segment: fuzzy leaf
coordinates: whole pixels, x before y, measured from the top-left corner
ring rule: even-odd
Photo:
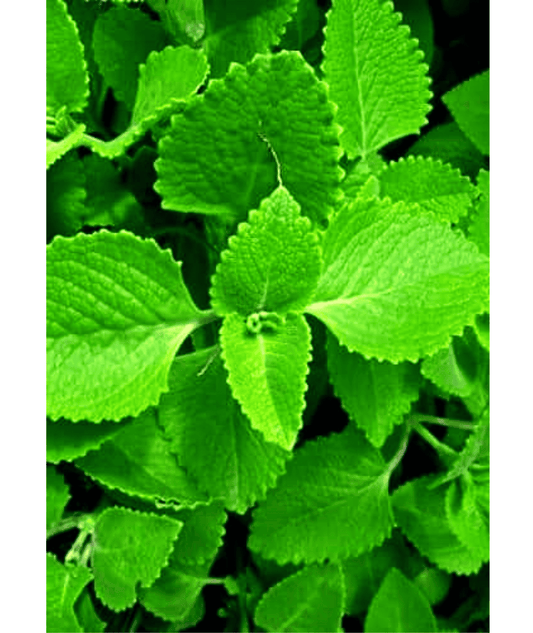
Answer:
[[[426,115],[431,108],[428,104],[431,94],[429,90],[428,66],[422,63],[423,54],[417,47],[417,41],[410,38],[408,26],[400,25],[401,15],[393,12],[393,3],[380,0],[333,0],[332,9],[328,12],[323,67],[326,81],[330,87],[330,97],[339,107],[337,118],[342,128],[341,143],[350,159],[359,156],[366,156],[394,140],[410,134],[416,134],[427,121]]]
[[[295,452],[295,456],[287,465],[287,471],[280,479],[276,488],[269,491],[264,502],[260,502],[253,515],[249,548],[267,558],[273,558],[279,563],[322,562],[327,558],[332,561],[361,554],[381,544],[391,534],[392,518],[388,492],[389,473],[381,455],[351,424],[340,434],[335,434],[309,442]]]
[[[489,266],[488,259],[479,253],[476,247],[460,235],[430,216],[409,215],[409,208],[401,203],[392,204],[389,200],[356,200],[350,205],[346,205],[330,224],[323,241],[323,271],[311,305],[305,310],[324,322],[348,350],[395,363],[405,360],[415,361],[447,345],[451,336],[458,334],[488,307],[488,286]]]
[[[171,127],[158,146],[160,158],[155,162],[158,178],[155,187],[163,199],[163,208],[178,211],[211,214],[227,214],[239,221],[276,187],[277,159],[283,183],[301,206],[303,214],[316,223],[326,219],[342,195],[339,187],[342,171],[339,166],[338,127],[333,122],[333,105],[328,101],[326,86],[320,82],[299,53],[285,51],[273,56],[258,55],[246,68],[235,63],[223,80],[211,81],[205,93],[193,99],[182,113],[173,117]]]
[[[74,604],[84,588],[92,578],[92,573],[87,567],[65,566],[59,562],[53,554],[47,552],[46,559],[46,631],[52,633],[61,633],[65,631],[82,633],[82,631],[74,611]]]
[[[432,16],[428,0],[394,0],[394,6],[397,11],[402,14],[403,21],[411,28],[411,35],[419,40],[419,47],[424,53],[424,61],[431,66],[434,50],[434,29]]]
[[[477,181],[479,191],[482,193],[476,207],[476,212],[472,220],[468,230],[468,235],[471,240],[476,243],[481,253],[489,256],[490,252],[490,242],[489,238],[490,232],[490,211],[489,172],[485,170],[480,170]]]
[[[182,279],[181,264],[174,261],[169,251],[162,251],[153,240],[143,240],[128,232],[113,233],[102,231],[91,235],[79,234],[73,238],[56,237],[47,250],[47,413],[52,420],[64,417],[74,421],[83,420],[99,422],[104,419],[117,420],[129,415],[135,416],[149,406],[157,403],[162,392],[167,389],[167,373],[175,353],[185,339],[201,322],[202,314],[193,303]]]
[[[228,379],[234,397],[241,405],[244,413],[249,417],[252,427],[260,431],[268,442],[273,442],[290,451],[296,441],[298,432],[303,424],[302,414],[305,407],[306,376],[310,359],[311,335],[309,326],[302,315],[290,314],[281,318],[275,313],[261,313],[253,315],[246,320],[236,314],[226,316],[221,329],[220,338],[224,362],[229,374]],[[258,316],[256,325],[251,330],[250,318]]]
[[[58,472],[54,466],[47,465],[46,472],[46,527],[47,531],[61,519],[64,509],[70,498],[69,488],[65,483],[62,475]]]

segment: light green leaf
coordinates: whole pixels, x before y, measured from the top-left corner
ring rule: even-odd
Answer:
[[[118,489],[126,494],[151,501],[177,502],[186,505],[193,505],[198,502],[207,502],[207,496],[198,490],[184,469],[180,467],[158,425],[156,412],[150,408],[117,433],[97,450],[92,451],[76,461],[76,465],[92,478],[110,488]]]
[[[61,519],[64,509],[70,498],[69,488],[65,483],[62,475],[57,471],[55,467],[51,465],[47,465],[46,472],[46,527],[47,531],[56,523]]]
[[[46,631],[51,633],[76,632],[82,632],[74,611],[74,604],[85,586],[92,578],[92,573],[87,567],[65,566],[60,563],[53,554],[47,552],[46,559]]]
[[[419,375],[415,366],[410,363],[392,364],[386,361],[379,362],[374,359],[368,360],[354,352],[350,353],[345,347],[340,345],[335,337],[328,332],[327,344],[328,368],[335,394],[340,398],[343,408],[359,428],[364,431],[370,442],[379,449],[394,430],[394,425],[403,423],[403,415],[409,412],[412,402],[418,398],[419,386]]]
[[[208,505],[204,505],[193,508],[184,508],[176,512],[176,518],[184,523],[183,528],[173,550],[172,560],[178,560],[187,565],[203,564],[214,559],[218,550],[221,546],[225,531],[224,527],[227,517],[222,502],[218,501]]]
[[[331,99],[338,105],[337,119],[343,128],[341,143],[350,159],[359,156],[366,156],[394,140],[410,134],[416,134],[427,121],[426,115],[431,108],[428,104],[431,94],[428,88],[430,80],[426,75],[428,66],[422,62],[423,54],[417,47],[417,41],[410,38],[408,26],[400,25],[401,15],[393,12],[393,3],[380,0],[333,0],[332,9],[328,12],[323,67],[325,79],[329,86]]]
[[[406,360],[415,361],[447,345],[453,335],[460,334],[466,325],[472,324],[476,315],[488,308],[488,288],[489,262],[471,242],[430,216],[410,215],[408,207],[401,203],[392,204],[389,200],[356,200],[350,205],[346,205],[330,224],[323,241],[323,271],[311,305],[305,310],[324,322],[342,344],[368,358],[373,357],[395,363]]]
[[[136,599],[136,587],[139,582],[142,587],[150,587],[159,576],[162,568],[167,565],[176,539],[184,523],[165,516],[139,512],[119,507],[110,507],[100,514],[96,523],[91,558],[96,594],[103,604],[115,611],[121,611],[133,605]]]
[[[238,62],[244,64],[252,59],[256,53],[268,53],[273,45],[278,44],[292,15],[296,10],[298,0],[256,0],[252,2],[242,2],[242,0],[204,0],[204,6],[207,30],[205,42],[207,49],[213,77],[222,77],[226,72],[231,62]]]
[[[406,159],[400,158],[398,162],[392,162],[379,174],[380,188],[380,195],[390,197],[393,202],[402,201],[409,203],[418,203],[420,210],[434,213],[437,218],[445,222],[456,223],[460,217],[465,216],[472,205],[476,189],[467,177],[461,175],[460,171],[440,161],[429,158],[411,156]]]
[[[89,82],[86,63],[84,57],[84,51],[76,24],[69,14],[66,3],[62,0],[47,0],[46,5],[46,97],[47,113],[53,114],[65,105],[68,112],[82,112],[86,105],[89,93]]]
[[[486,351],[490,351],[490,316],[488,312],[481,315],[477,315],[473,326],[477,336],[479,342]]]
[[[138,414],[149,406],[157,403],[162,392],[166,390],[168,369],[176,352],[187,336],[208,317],[196,308],[183,282],[180,263],[173,261],[170,251],[162,251],[153,240],[143,240],[127,232],[113,233],[102,231],[91,235],[79,234],[72,238],[56,237],[47,250],[47,414],[53,420],[64,417],[73,421],[84,420],[99,422],[104,419],[115,420]]]
[[[332,561],[361,554],[381,544],[391,534],[392,518],[388,492],[389,472],[380,453],[350,424],[341,434],[335,434],[307,443],[295,452],[295,456],[287,465],[287,471],[280,479],[276,488],[269,491],[264,502],[260,502],[253,515],[249,548],[267,558],[273,558],[279,563],[322,562],[327,558]]]
[[[344,586],[342,572],[338,564],[314,565],[303,567],[303,569],[283,580],[265,593],[258,604],[254,616],[254,622],[267,631],[282,632],[331,632],[340,630],[344,604]]]
[[[168,133],[160,140],[158,148],[160,157],[155,164],[158,177],[155,188],[163,199],[163,208],[177,211],[228,215],[239,221],[276,187],[276,173],[278,168],[283,183],[302,208],[302,213],[314,222],[322,222],[328,217],[342,195],[339,187],[342,171],[339,166],[338,127],[333,121],[334,106],[328,101],[326,86],[320,82],[299,53],[285,51],[273,56],[259,55],[245,68],[237,64],[233,66],[223,80],[211,81],[205,93],[191,100],[182,114],[174,116]]]
[[[46,138],[46,167],[47,169],[63,156],[71,149],[78,146],[84,134],[86,127],[84,124],[78,124],[71,133],[59,141],[54,141],[50,139]]]
[[[282,318],[275,313],[261,312],[246,319],[234,313],[225,317],[220,334],[223,358],[229,375],[228,380],[234,397],[241,404],[243,411],[250,419],[252,427],[260,431],[267,441],[275,443],[288,450],[292,449],[303,424],[302,415],[305,405],[306,376],[310,359],[311,335],[309,326],[302,315],[290,314]],[[251,322],[256,315],[257,322]]]
[[[220,357],[214,358],[213,347],[191,354],[178,356],[174,361],[169,372],[169,393],[162,396],[159,408],[159,420],[164,429],[172,450],[178,457],[180,462],[211,497],[223,499],[227,509],[242,514],[259,499],[264,497],[266,490],[274,485],[278,477],[284,470],[289,453],[273,443],[266,442],[262,434],[252,428],[231,393]]]
[[[437,624],[429,602],[416,585],[411,582],[396,568],[392,568],[387,575],[371,604],[365,622],[364,633],[402,633],[408,631],[412,633],[429,633],[438,631]]]
[[[83,217],[85,213],[86,188],[85,176],[82,162],[74,151],[63,157],[48,169],[46,175],[46,221],[47,241],[51,240],[57,234],[68,236],[72,235],[83,226]]]
[[[317,235],[313,232],[309,219],[300,216],[300,207],[284,187],[278,187],[271,196],[263,201],[259,209],[250,212],[247,223],[240,224],[236,235],[230,238],[228,250],[223,252],[211,288],[212,306],[219,315],[238,313],[245,316],[263,311],[285,314],[290,311],[302,310],[309,302],[320,276],[321,256]]]
[[[481,194],[478,202],[476,206],[476,212],[472,220],[468,230],[468,235],[471,240],[476,243],[481,253],[489,256],[490,252],[490,213],[489,172],[482,169],[478,175],[477,182],[478,188]]]
[[[363,159],[357,160],[341,184],[346,198],[353,198],[360,197],[364,198],[373,197],[379,197],[380,191],[379,175],[386,165],[386,161],[378,153],[374,153]]]
[[[402,14],[403,20],[411,28],[411,35],[419,40],[419,47],[424,53],[424,61],[431,66],[434,50],[434,34],[433,21],[428,0],[394,0],[394,6],[397,11]]]

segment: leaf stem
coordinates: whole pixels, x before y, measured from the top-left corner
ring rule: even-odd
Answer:
[[[82,529],[86,522],[88,515],[82,514],[76,514],[64,518],[47,530],[46,537],[47,540],[52,537],[63,532],[68,531],[72,529]]]
[[[391,474],[401,461],[406,451],[408,444],[412,426],[408,420],[406,427],[406,431],[403,437],[399,447],[396,453],[392,459],[388,463],[386,471],[390,477]]]
[[[417,422],[436,424],[446,426],[452,428],[456,428],[466,430],[474,430],[475,424],[459,420],[444,418],[439,417],[425,414],[416,413],[411,415],[412,419]]]
[[[442,457],[447,458],[451,457],[455,458],[458,454],[454,450],[445,444],[441,442],[429,431],[421,424],[415,420],[412,420],[412,427],[417,431],[419,435],[429,443]]]

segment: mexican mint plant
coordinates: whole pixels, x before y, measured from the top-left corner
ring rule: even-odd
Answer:
[[[47,631],[440,631],[487,630],[489,543],[489,243],[488,96],[489,72],[483,62],[464,77],[448,65],[432,34],[448,3],[375,0],[259,0],[252,2],[209,0],[47,0]]]

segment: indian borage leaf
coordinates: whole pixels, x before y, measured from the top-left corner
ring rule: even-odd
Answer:
[[[334,106],[328,101],[326,85],[318,81],[312,69],[298,52],[284,52],[274,55],[257,55],[246,68],[235,63],[223,79],[211,81],[205,93],[193,99],[181,114],[172,117],[171,127],[158,144],[159,157],[155,164],[158,177],[155,188],[162,197],[163,208],[177,211],[228,215],[240,220],[276,187],[276,167],[278,162],[282,182],[301,206],[303,214],[318,224],[327,218],[342,195],[339,185],[342,175],[339,165],[338,127],[333,121]]]
[[[388,200],[355,200],[352,204],[346,205],[330,224],[323,240],[323,271],[312,302],[305,310],[324,322],[342,344],[368,358],[373,357],[395,363],[406,360],[413,362],[446,346],[453,335],[460,334],[466,325],[471,325],[476,315],[488,308],[489,262],[472,243],[431,216],[410,215],[410,206]]]
[[[250,423],[233,397],[227,382],[227,375],[219,356],[214,358],[212,347],[190,354],[178,356],[174,361],[169,372],[169,393],[162,396],[159,408],[159,420],[171,445],[171,450],[178,455],[179,461],[197,482],[211,497],[222,499],[229,510],[244,514],[248,508],[265,495],[267,489],[274,485],[278,477],[285,470],[285,463],[290,454],[275,444],[265,441],[263,435],[251,427]]]
[[[212,306],[219,315],[238,313],[245,316],[262,311],[275,312],[281,315],[291,311],[303,310],[309,301],[319,279],[321,266],[321,255],[317,235],[313,232],[310,220],[300,216],[300,207],[284,187],[278,187],[269,198],[263,200],[259,209],[250,211],[247,222],[239,225],[237,234],[229,238],[229,248],[222,253],[211,288]]]
[[[203,505],[193,508],[184,508],[176,511],[176,518],[185,524],[175,545],[171,558],[187,565],[202,564],[213,561],[218,550],[222,545],[222,541],[225,531],[224,525],[227,519],[227,515],[222,501],[216,501],[207,505]]]
[[[287,464],[287,471],[280,479],[276,487],[268,492],[264,502],[260,502],[253,515],[249,548],[267,558],[273,558],[279,563],[322,562],[327,558],[331,561],[358,555],[379,545],[389,536],[392,528],[392,517],[388,492],[389,472],[380,453],[365,439],[363,434],[349,425],[343,432],[309,442],[295,452],[294,458]]]
[[[417,47],[418,41],[409,37],[409,27],[399,24],[402,15],[393,12],[393,3],[381,0],[333,0],[332,7],[327,17],[323,70],[330,89],[330,97],[339,107],[337,118],[343,129],[340,141],[349,158],[364,157],[394,140],[409,134],[417,133],[426,122],[426,115],[430,109],[428,102],[432,94],[428,89],[430,80],[426,75],[429,66],[422,63],[423,53]]]
[[[54,466],[47,464],[46,473],[46,527],[47,531],[57,523],[61,519],[64,509],[70,498],[69,488],[65,483],[63,476],[57,470]]]
[[[79,597],[83,589],[91,580],[93,575],[88,567],[68,566],[61,564],[53,554],[47,552],[46,559],[46,630],[51,633],[62,633],[66,631],[79,633],[83,631],[74,612],[74,604]]]
[[[135,416],[149,406],[157,403],[162,392],[167,389],[167,373],[175,353],[187,336],[202,323],[206,316],[196,308],[183,282],[180,263],[173,261],[170,251],[162,251],[153,240],[143,240],[125,231],[114,233],[102,231],[91,235],[80,234],[71,239],[57,236],[47,248],[47,414],[53,420],[64,417],[73,421],[84,420],[99,422],[104,419],[119,420],[126,416]]]

